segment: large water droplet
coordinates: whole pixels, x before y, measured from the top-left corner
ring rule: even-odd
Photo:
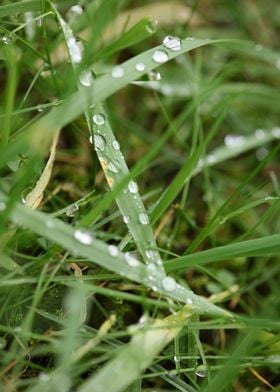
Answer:
[[[113,140],[115,141],[112,141],[112,146],[114,150],[119,150],[120,149],[120,145],[118,141],[117,140]]]
[[[180,38],[179,38],[175,36],[169,35],[164,38],[163,43],[164,46],[172,51],[177,52],[175,51],[180,51],[182,46],[182,42],[181,42]]]
[[[98,113],[94,115],[93,118],[93,122],[97,125],[104,125],[105,123],[105,118],[104,114],[100,113]]]
[[[139,220],[141,224],[145,225],[149,224],[149,219],[147,214],[145,213],[140,213],[139,216]]]
[[[144,71],[146,67],[144,63],[142,62],[140,62],[135,65],[135,69],[139,72],[143,72]]]
[[[124,76],[125,72],[123,67],[121,66],[118,66],[114,67],[111,73],[112,77],[115,78],[122,78]]]
[[[109,253],[112,257],[116,257],[118,255],[119,251],[117,246],[113,245],[109,245],[108,248]]]
[[[195,373],[198,377],[204,378],[205,376],[206,378],[207,372],[207,367],[204,365],[200,365],[196,368]]]
[[[104,151],[106,145],[106,141],[104,137],[102,135],[98,134],[94,134],[94,147],[96,151]]]
[[[75,63],[80,63],[82,59],[82,57],[80,49],[74,37],[70,37],[67,41],[67,44],[70,55],[71,60]]]
[[[115,173],[119,173],[120,171],[120,164],[117,160],[113,160],[109,162],[108,168],[111,172]]]
[[[93,242],[93,238],[91,234],[87,231],[83,229],[76,229],[74,233],[74,238],[81,243],[87,245],[91,245]]]
[[[257,129],[255,132],[255,137],[258,139],[262,139],[265,135],[265,133],[263,129]]]
[[[245,141],[246,140],[244,136],[238,135],[232,135],[230,134],[225,136],[224,141],[225,145],[229,147],[238,147],[243,145]]]
[[[164,290],[168,291],[172,291],[176,289],[176,281],[171,277],[165,277],[162,281],[162,286]]]
[[[159,81],[161,80],[161,76],[160,72],[156,71],[150,71],[148,75],[150,80],[153,81]]]
[[[130,265],[132,267],[137,267],[139,265],[139,261],[133,256],[129,253],[131,252],[126,252],[124,255],[126,261],[128,265]]]
[[[93,81],[92,72],[90,70],[86,70],[82,72],[81,73],[79,76],[79,80],[82,85],[86,87],[92,86],[91,85]]]
[[[150,34],[154,34],[156,32],[158,21],[156,19],[150,18],[150,19],[147,24],[146,27],[147,32]]]
[[[79,209],[79,207],[77,203],[75,203],[71,204],[71,205],[67,207],[66,212],[65,212],[68,217],[74,217],[77,212]]]
[[[130,217],[126,215],[124,215],[123,217],[123,221],[126,225],[127,224],[130,222]]]
[[[134,194],[138,192],[138,187],[137,183],[133,181],[129,181],[128,186],[128,190],[131,191],[129,192]]]
[[[155,51],[152,57],[153,61],[159,64],[160,64],[164,63],[168,61],[168,55],[166,51],[162,50],[155,50]]]

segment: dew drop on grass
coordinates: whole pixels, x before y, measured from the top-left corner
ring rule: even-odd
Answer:
[[[179,38],[175,36],[169,35],[165,37],[163,41],[163,45],[168,49],[175,52],[178,51],[180,51],[182,47],[182,43],[180,39],[181,38]]]
[[[67,41],[67,45],[69,50],[70,56],[73,62],[76,63],[80,63],[82,59],[82,57],[80,49],[74,37],[70,37]]]
[[[48,374],[43,372],[41,372],[38,377],[40,381],[44,382],[48,382],[50,378]]]
[[[74,238],[81,243],[87,245],[91,245],[93,242],[93,238],[91,234],[83,229],[76,229],[74,233]]]
[[[15,41],[15,37],[14,37],[11,35],[4,35],[2,38],[3,43],[7,45],[11,44]]]
[[[129,181],[128,186],[128,188],[129,192],[134,194],[138,192],[138,187],[137,183],[133,181]]]
[[[112,257],[116,257],[118,255],[119,251],[117,246],[113,245],[109,245],[108,248],[109,253]]]
[[[143,72],[144,71],[146,67],[144,63],[142,62],[140,62],[135,65],[135,69],[139,72]]]
[[[146,225],[149,224],[149,219],[147,214],[145,213],[140,213],[139,216],[139,220],[142,225]]]
[[[98,134],[94,134],[94,147],[96,151],[104,151],[106,145],[106,141],[104,137],[102,135]]]
[[[186,39],[190,41],[194,41],[195,39],[195,38],[191,36],[186,38]]]
[[[120,149],[120,145],[118,141],[117,140],[113,140],[112,142],[112,146],[114,150],[119,150]]]
[[[207,369],[205,365],[200,365],[196,368],[195,373],[198,377],[203,378],[207,376]]]
[[[100,113],[98,113],[93,116],[93,120],[94,124],[99,125],[104,125],[105,123],[105,118],[104,114]]]
[[[245,141],[245,137],[240,135],[233,135],[229,134],[225,136],[224,141],[225,145],[228,147],[239,147],[243,145]]]
[[[77,4],[78,5],[75,5],[71,6],[69,10],[66,15],[67,19],[69,20],[77,16],[82,15],[83,11],[82,7],[81,6]]]
[[[92,72],[89,70],[84,70],[84,72],[83,70],[79,76],[79,80],[82,85],[86,87],[92,86],[91,85],[93,81]]]
[[[0,211],[4,211],[6,209],[6,205],[5,202],[1,201],[0,202]]]
[[[148,75],[150,80],[153,81],[159,81],[161,80],[161,76],[160,72],[156,71],[150,71]]]
[[[123,221],[126,225],[127,224],[130,222],[130,217],[126,215],[124,215],[123,217]]]
[[[125,260],[129,266],[133,267],[137,267],[139,265],[139,261],[133,256],[128,252],[127,251],[124,255]]]
[[[122,78],[124,76],[125,72],[123,67],[121,66],[117,66],[113,68],[111,74],[112,77],[118,79],[118,78]]]
[[[174,355],[174,361],[175,363],[179,363],[181,359],[180,356]]]
[[[66,213],[66,215],[69,217],[74,217],[76,213],[79,209],[79,207],[77,203],[73,203],[75,204],[71,204],[68,208],[67,206]]]
[[[153,61],[159,64],[160,64],[164,63],[168,61],[168,55],[166,51],[162,50],[155,50],[152,57]]]
[[[108,166],[108,170],[111,171],[111,172],[116,174],[120,172],[120,165],[118,161],[117,160],[113,160],[111,161],[110,161]]]
[[[262,139],[265,135],[265,133],[263,129],[257,129],[255,132],[255,137],[258,139]]]
[[[193,304],[193,300],[190,298],[188,298],[186,302],[188,302],[186,303],[190,305]]]
[[[172,291],[176,289],[176,281],[171,277],[165,277],[162,281],[162,286],[164,290],[168,291]]]
[[[272,130],[272,135],[276,138],[280,138],[280,127],[274,127]]]
[[[156,32],[158,21],[156,19],[150,18],[147,24],[146,25],[146,29],[149,34],[154,34]]]

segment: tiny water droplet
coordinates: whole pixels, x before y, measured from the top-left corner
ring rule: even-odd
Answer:
[[[219,224],[223,224],[227,221],[227,217],[223,216],[220,216],[219,219]]]
[[[168,55],[166,51],[162,50],[155,50],[152,57],[153,61],[159,64],[160,64],[164,63],[168,61]]]
[[[134,194],[138,192],[138,187],[137,183],[133,181],[129,181],[128,186],[128,188],[129,192]]]
[[[163,43],[164,46],[172,51],[177,52],[175,51],[180,51],[182,46],[182,42],[181,42],[180,38],[179,38],[175,36],[169,35],[164,38]]]
[[[15,37],[11,35],[6,34],[6,36],[5,34],[2,38],[3,43],[6,45],[12,44],[15,40]]]
[[[174,362],[176,363],[180,362],[181,359],[180,356],[174,355]]]
[[[37,110],[38,112],[42,112],[44,110],[45,106],[43,104],[41,105],[37,105]]]
[[[113,140],[115,141],[112,141],[112,146],[114,150],[119,150],[120,149],[120,145],[118,141],[117,140]]]
[[[117,246],[113,245],[109,245],[108,248],[109,253],[112,257],[116,257],[118,255],[119,251]]]
[[[257,129],[255,132],[255,137],[258,139],[262,139],[265,135],[265,133],[263,129]]]
[[[83,8],[79,5],[78,4],[76,5],[71,6],[68,12],[67,13],[67,17],[68,19],[74,17],[78,15],[82,15],[83,11]]]
[[[131,252],[127,252],[124,254],[125,260],[129,266],[130,265],[132,267],[137,267],[139,265],[139,261],[133,256],[129,253]]]
[[[67,206],[66,213],[66,215],[69,217],[74,217],[76,213],[79,209],[79,207],[77,203],[73,203],[75,204],[71,204],[68,208]]]
[[[104,151],[106,145],[106,141],[104,137],[102,135],[98,134],[94,134],[94,147],[96,151]]]
[[[229,147],[238,147],[243,145],[245,141],[246,140],[244,136],[238,135],[233,135],[229,134],[225,136],[224,141],[225,145]]]
[[[189,298],[188,298],[186,302],[188,302],[186,303],[190,305],[193,304],[193,299]]]
[[[161,80],[161,76],[160,72],[156,71],[150,71],[148,75],[150,80],[153,81],[159,81]]]
[[[76,229],[74,233],[74,238],[81,243],[87,245],[91,245],[93,242],[93,238],[91,234],[87,231],[83,229]]]
[[[162,281],[162,286],[164,290],[168,291],[172,291],[176,289],[176,281],[171,277],[165,277]]]
[[[149,34],[154,34],[156,32],[158,21],[156,19],[150,18],[146,26],[146,29]]]
[[[93,122],[97,125],[104,125],[105,123],[105,118],[104,114],[100,113],[98,113],[94,115],[93,118]]]
[[[139,220],[141,224],[145,225],[149,224],[149,219],[147,214],[145,213],[140,213],[139,216]]]
[[[114,78],[122,78],[124,76],[125,72],[123,67],[121,66],[117,66],[112,69],[111,76]]]
[[[108,169],[109,170],[114,173],[116,173],[116,174],[120,172],[120,165],[118,161],[117,160],[113,160],[109,162]]]
[[[79,80],[82,85],[86,87],[92,86],[91,85],[93,81],[93,79],[92,72],[89,70],[85,70],[84,72],[83,70],[79,76]]]
[[[126,225],[127,224],[130,222],[130,217],[126,215],[124,215],[123,217],[123,221]]]
[[[38,377],[40,381],[47,382],[48,382],[50,378],[48,374],[43,372],[41,372]]]
[[[145,251],[145,254],[148,259],[153,259],[157,257],[157,252],[153,250],[152,250],[149,249]]]
[[[207,376],[207,369],[205,365],[200,365],[196,368],[195,373],[198,377],[199,377],[203,378]]]
[[[186,39],[190,41],[194,41],[195,39],[195,38],[191,36],[186,38]]]
[[[135,66],[135,68],[138,72],[142,72],[144,71],[146,67],[144,63],[143,62],[139,62],[141,63],[137,63]]]
[[[0,211],[4,211],[6,209],[6,205],[5,202],[1,201],[0,202]]]

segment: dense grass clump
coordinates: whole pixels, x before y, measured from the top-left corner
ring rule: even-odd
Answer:
[[[279,264],[280,244],[279,122],[280,94],[279,8],[277,1],[141,1],[91,0],[71,1],[30,0],[13,2],[3,0],[0,4],[1,123],[0,136],[0,284],[1,300],[0,329],[0,391],[76,391],[80,392],[155,391],[255,391],[280,390]]]

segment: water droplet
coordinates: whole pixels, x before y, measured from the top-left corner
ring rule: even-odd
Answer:
[[[160,72],[156,71],[150,71],[148,75],[150,80],[153,81],[159,81],[161,80],[161,76]]]
[[[3,43],[7,45],[11,44],[15,41],[15,37],[11,35],[6,34],[6,36],[5,34],[2,38]]]
[[[150,18],[146,26],[146,29],[149,34],[154,34],[156,32],[158,21],[156,19]]]
[[[0,201],[0,211],[4,211],[6,209],[6,205],[5,202]]]
[[[160,64],[164,63],[168,61],[168,55],[166,51],[162,50],[155,50],[155,51],[152,57],[153,61],[159,64]]]
[[[195,38],[191,36],[186,38],[186,39],[190,41],[194,41],[195,39]]]
[[[238,147],[243,145],[245,141],[246,140],[244,136],[238,135],[232,135],[230,134],[225,136],[224,141],[225,145],[229,147]]]
[[[67,44],[70,55],[71,60],[75,63],[80,63],[82,59],[82,57],[80,49],[74,37],[70,37],[67,41]]]
[[[50,378],[48,374],[43,372],[41,372],[38,377],[40,381],[46,382],[49,381]]]
[[[276,138],[280,138],[280,127],[274,127],[272,130],[272,135]]]
[[[79,76],[79,80],[82,85],[86,87],[92,86],[91,85],[93,81],[93,79],[92,72],[90,70],[86,70],[82,72],[81,73]]]
[[[94,146],[96,151],[104,151],[106,145],[106,141],[104,137],[102,135],[98,134],[94,134]]]
[[[149,219],[147,214],[145,213],[140,213],[139,216],[139,220],[141,224],[145,225],[149,224]]]
[[[90,144],[93,144],[93,136],[91,135],[90,134],[89,139]]]
[[[180,51],[182,46],[182,42],[181,42],[180,38],[179,38],[175,36],[169,35],[164,38],[163,43],[164,46],[172,51],[177,52],[175,51]]]
[[[256,158],[260,161],[264,159],[268,154],[269,153],[268,149],[264,147],[261,147],[257,149],[256,152]]]
[[[45,106],[43,104],[41,105],[37,105],[37,110],[38,112],[42,112],[44,110]]]
[[[117,140],[113,140],[115,141],[112,141],[112,146],[114,150],[119,150],[120,149],[120,145],[118,141]]]
[[[109,170],[114,173],[119,173],[120,171],[120,165],[118,161],[116,160],[112,160],[114,161],[110,161],[108,167]]]
[[[193,299],[189,298],[188,298],[186,302],[188,302],[186,303],[190,305],[193,304]]]
[[[139,265],[139,261],[133,256],[129,253],[131,252],[126,252],[124,255],[126,261],[128,265],[130,265],[132,267],[137,267]]]
[[[172,291],[176,289],[176,281],[171,277],[165,277],[162,281],[162,286],[164,290],[168,291]]]
[[[148,249],[148,250],[145,251],[145,254],[148,259],[153,259],[157,257],[158,256],[156,251]]]
[[[207,367],[204,365],[200,365],[196,368],[195,373],[198,377],[199,377],[203,378],[207,376]]]
[[[105,118],[104,114],[100,113],[98,113],[94,115],[93,118],[93,122],[97,125],[104,125],[105,123]]]
[[[180,362],[181,359],[180,356],[174,355],[174,362],[176,363]]]
[[[138,187],[137,183],[133,181],[129,181],[128,186],[128,190],[131,191],[129,192],[134,194],[138,192]]]
[[[76,229],[74,233],[74,238],[81,243],[87,245],[91,245],[93,242],[93,238],[91,234],[83,229]]]
[[[111,76],[114,78],[122,78],[124,76],[125,72],[123,67],[121,66],[118,66],[114,67],[111,73]]]
[[[258,139],[262,139],[265,135],[265,133],[263,129],[257,129],[255,132],[255,137]]]
[[[141,63],[137,63],[135,66],[135,68],[138,72],[142,72],[144,71],[146,67],[144,63],[143,62],[139,62]]]
[[[74,203],[67,207],[66,211],[66,215],[69,217],[74,217],[76,213],[79,209],[79,207],[77,203]]]
[[[207,162],[211,164],[214,164],[216,162],[216,158],[215,155],[209,154],[207,157]]]
[[[82,7],[79,5],[73,5],[73,7],[72,5],[67,13],[67,18],[70,19],[78,15],[82,15],[83,11]]]
[[[223,224],[227,221],[227,217],[223,216],[220,216],[219,219],[219,224]]]
[[[123,221],[126,225],[127,224],[130,222],[130,217],[126,215],[124,215],[123,217]]]
[[[109,253],[112,257],[116,257],[118,255],[119,251],[117,246],[113,245],[109,245],[108,248]]]

